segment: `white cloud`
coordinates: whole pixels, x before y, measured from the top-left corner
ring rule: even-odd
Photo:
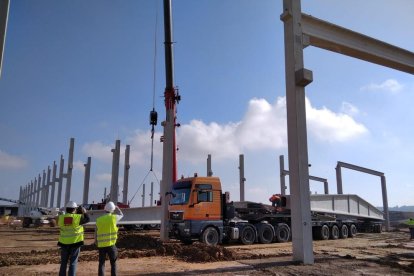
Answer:
[[[320,141],[337,142],[343,142],[351,140],[361,136],[368,133],[368,129],[362,124],[357,122],[349,115],[342,113],[335,113],[325,107],[321,109],[317,109],[311,106],[310,100],[306,99],[306,105],[307,121],[308,131]]]
[[[355,106],[350,103],[346,102],[343,102],[341,107],[341,111],[346,114],[352,116],[358,115],[359,113],[359,109]]]
[[[368,85],[364,86],[360,88],[363,91],[382,91],[394,93],[397,93],[402,90],[404,86],[394,79],[389,79],[379,84],[372,83]]]
[[[27,166],[27,160],[26,160],[23,158],[16,156],[14,156],[0,150],[0,169],[18,169],[23,168]]]
[[[102,174],[96,174],[95,176],[96,180],[98,180],[100,182],[109,182],[110,184],[112,175],[109,173],[104,173]]]
[[[85,155],[93,157],[92,158],[92,159],[96,159],[102,161],[111,163],[112,161],[112,151],[111,153],[112,146],[108,145],[104,145],[102,142],[98,141],[95,142],[83,144],[82,151]]]
[[[247,151],[270,150],[287,148],[286,102],[284,97],[279,97],[272,105],[264,99],[255,98],[249,101],[247,110],[242,120],[236,123],[232,122],[221,124],[214,122],[206,123],[200,120],[193,120],[188,124],[183,124],[177,130],[177,145],[179,149],[178,154],[180,160],[195,163],[204,162],[207,154],[212,154],[215,160],[230,159],[235,159],[239,154]],[[369,132],[362,124],[356,122],[350,115],[343,113],[336,113],[324,107],[320,109],[314,108],[307,98],[306,102],[308,131],[320,141],[344,142]],[[135,164],[143,166],[149,165],[151,150],[151,132],[138,130],[130,137],[126,138],[126,144],[131,145],[130,164]],[[83,145],[83,151],[94,158],[108,162],[112,160],[111,146],[105,145],[100,142],[94,142]],[[162,143],[158,142],[162,132],[156,132],[154,140],[154,160],[162,160]],[[359,109],[348,103],[343,103],[343,111],[350,114],[356,114]],[[121,149],[122,156],[125,149]],[[121,164],[124,158],[121,157]]]

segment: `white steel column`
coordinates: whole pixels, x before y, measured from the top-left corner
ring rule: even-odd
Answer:
[[[240,201],[245,201],[245,182],[246,180],[244,174],[244,156],[245,155],[241,154],[239,156],[239,173],[240,191]]]
[[[312,72],[304,68],[303,53],[303,39],[301,27],[301,5],[300,0],[283,0],[283,13],[281,19],[284,23],[285,53],[286,93],[287,116],[288,142],[290,191],[292,200],[292,206],[291,210],[292,218],[292,235],[293,257],[293,261],[299,261],[305,264],[313,264],[314,260],[312,238],[312,228],[310,206],[309,183],[307,138],[305,100],[305,86],[312,81]]]

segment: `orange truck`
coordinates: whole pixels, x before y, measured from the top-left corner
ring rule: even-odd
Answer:
[[[290,196],[280,196],[280,202],[277,207],[248,201],[242,202],[229,202],[229,193],[223,193],[219,177],[192,177],[179,179],[173,186],[171,199],[169,203],[169,237],[180,240],[184,243],[189,244],[197,240],[209,245],[214,245],[231,241],[238,241],[243,244],[281,242],[288,242],[291,237],[291,223]],[[355,195],[320,195],[311,197],[312,225],[314,239],[333,239],[354,237],[358,231],[373,232],[380,232],[383,220],[382,212],[373,210],[374,207]],[[338,206],[344,205],[343,209],[352,210],[356,201],[358,213],[343,212]],[[325,211],[318,205],[326,205],[337,206],[336,209]],[[367,214],[363,213],[366,208],[368,210]],[[348,206],[343,202],[348,202]]]

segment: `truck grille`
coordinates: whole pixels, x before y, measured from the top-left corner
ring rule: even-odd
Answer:
[[[170,212],[169,215],[169,219],[172,220],[182,220],[183,218],[183,212]]]

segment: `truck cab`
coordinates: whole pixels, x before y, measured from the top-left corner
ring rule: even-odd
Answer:
[[[184,178],[180,179],[173,184],[172,195],[169,205],[169,237],[178,239],[185,243],[190,243],[197,239],[208,244],[216,244],[222,240],[223,232],[223,213],[222,202],[223,198],[220,180],[218,177],[196,177]]]

